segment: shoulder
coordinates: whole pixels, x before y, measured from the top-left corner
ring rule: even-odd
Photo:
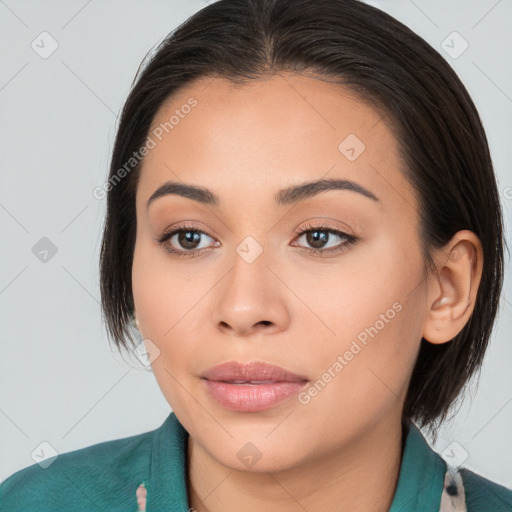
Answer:
[[[132,436],[100,443],[58,455],[53,460],[47,459],[44,464],[34,464],[18,471],[7,478],[0,486],[0,500],[2,511],[9,512],[40,510],[54,512],[68,510],[80,511],[107,510],[130,510],[133,506],[134,489],[149,475],[150,469],[152,438],[155,430]]]
[[[512,490],[488,479],[471,471],[466,468],[462,468],[459,472],[462,478],[466,500],[467,512],[486,512],[490,511],[497,512],[512,512]]]

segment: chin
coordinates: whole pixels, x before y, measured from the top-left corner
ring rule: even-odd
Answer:
[[[277,436],[273,439],[264,439],[264,435],[246,436],[239,436],[234,433],[235,438],[219,442],[210,438],[204,446],[211,456],[219,463],[231,470],[256,473],[277,472],[289,469],[301,463],[307,456],[305,452],[299,452],[300,447],[304,451],[304,443],[294,443],[284,437]]]

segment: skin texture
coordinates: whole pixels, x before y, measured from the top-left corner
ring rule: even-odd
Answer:
[[[392,130],[382,115],[342,87],[307,76],[284,73],[236,87],[223,78],[200,79],[172,96],[154,117],[152,130],[193,97],[198,103],[145,157],[136,194],[137,232],[132,275],[136,316],[149,353],[155,345],[160,352],[151,364],[162,393],[189,434],[187,474],[190,505],[198,511],[266,510],[297,511],[354,510],[387,511],[394,495],[400,467],[402,443],[401,412],[422,336],[434,343],[448,342],[463,328],[473,309],[482,268],[482,250],[478,238],[471,231],[461,231],[434,257],[440,274],[425,279],[418,235],[418,205],[415,193],[400,171],[403,167]],[[316,382],[331,367],[331,380],[305,404],[296,395],[268,410],[249,413],[228,411],[210,397],[200,376],[209,367],[228,361],[257,361],[276,364]],[[293,205],[275,206],[273,196],[280,189],[319,179],[349,179],[372,191],[378,202],[350,190],[330,190]],[[185,221],[204,233],[193,257],[171,255],[156,241],[166,230]],[[169,180],[206,187],[220,197],[219,206],[205,205],[188,198],[168,194],[145,206],[153,191]],[[311,254],[312,239],[295,232],[324,224],[357,237],[353,245],[329,231],[325,247],[345,247],[341,251]],[[333,366],[363,331],[375,325],[378,331],[337,373]],[[351,133],[365,144],[365,150],[352,162],[337,147]],[[238,245],[250,235],[264,251],[250,264],[236,252]],[[262,457],[250,468],[236,455],[249,442]],[[189,246],[180,245],[176,234],[167,244],[184,253]]]

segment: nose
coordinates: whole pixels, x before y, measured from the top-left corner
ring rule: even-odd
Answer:
[[[287,301],[286,288],[270,268],[264,251],[255,261],[249,262],[245,260],[236,253],[233,259],[233,266],[217,288],[217,294],[214,298],[215,304],[214,320],[217,328],[224,333],[230,333],[237,336],[250,336],[256,334],[272,334],[280,332],[288,328],[290,317]]]

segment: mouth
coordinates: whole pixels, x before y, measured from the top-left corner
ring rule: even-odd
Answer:
[[[217,365],[209,369],[200,376],[203,378],[212,381],[220,381],[238,384],[248,383],[261,384],[279,382],[293,382],[308,381],[306,376],[298,375],[279,366],[257,361],[248,363],[230,362]]]
[[[256,412],[269,409],[296,394],[308,385],[309,381],[307,377],[293,373],[279,366],[256,361],[247,364],[236,362],[224,363],[211,368],[201,375],[209,396],[226,409],[239,412]]]
[[[277,381],[271,380],[261,381],[251,380],[253,381],[241,380],[227,380],[223,381],[218,381],[220,382],[224,382],[232,384],[250,384],[254,385],[265,384],[269,384],[279,382],[284,382],[282,381]]]

